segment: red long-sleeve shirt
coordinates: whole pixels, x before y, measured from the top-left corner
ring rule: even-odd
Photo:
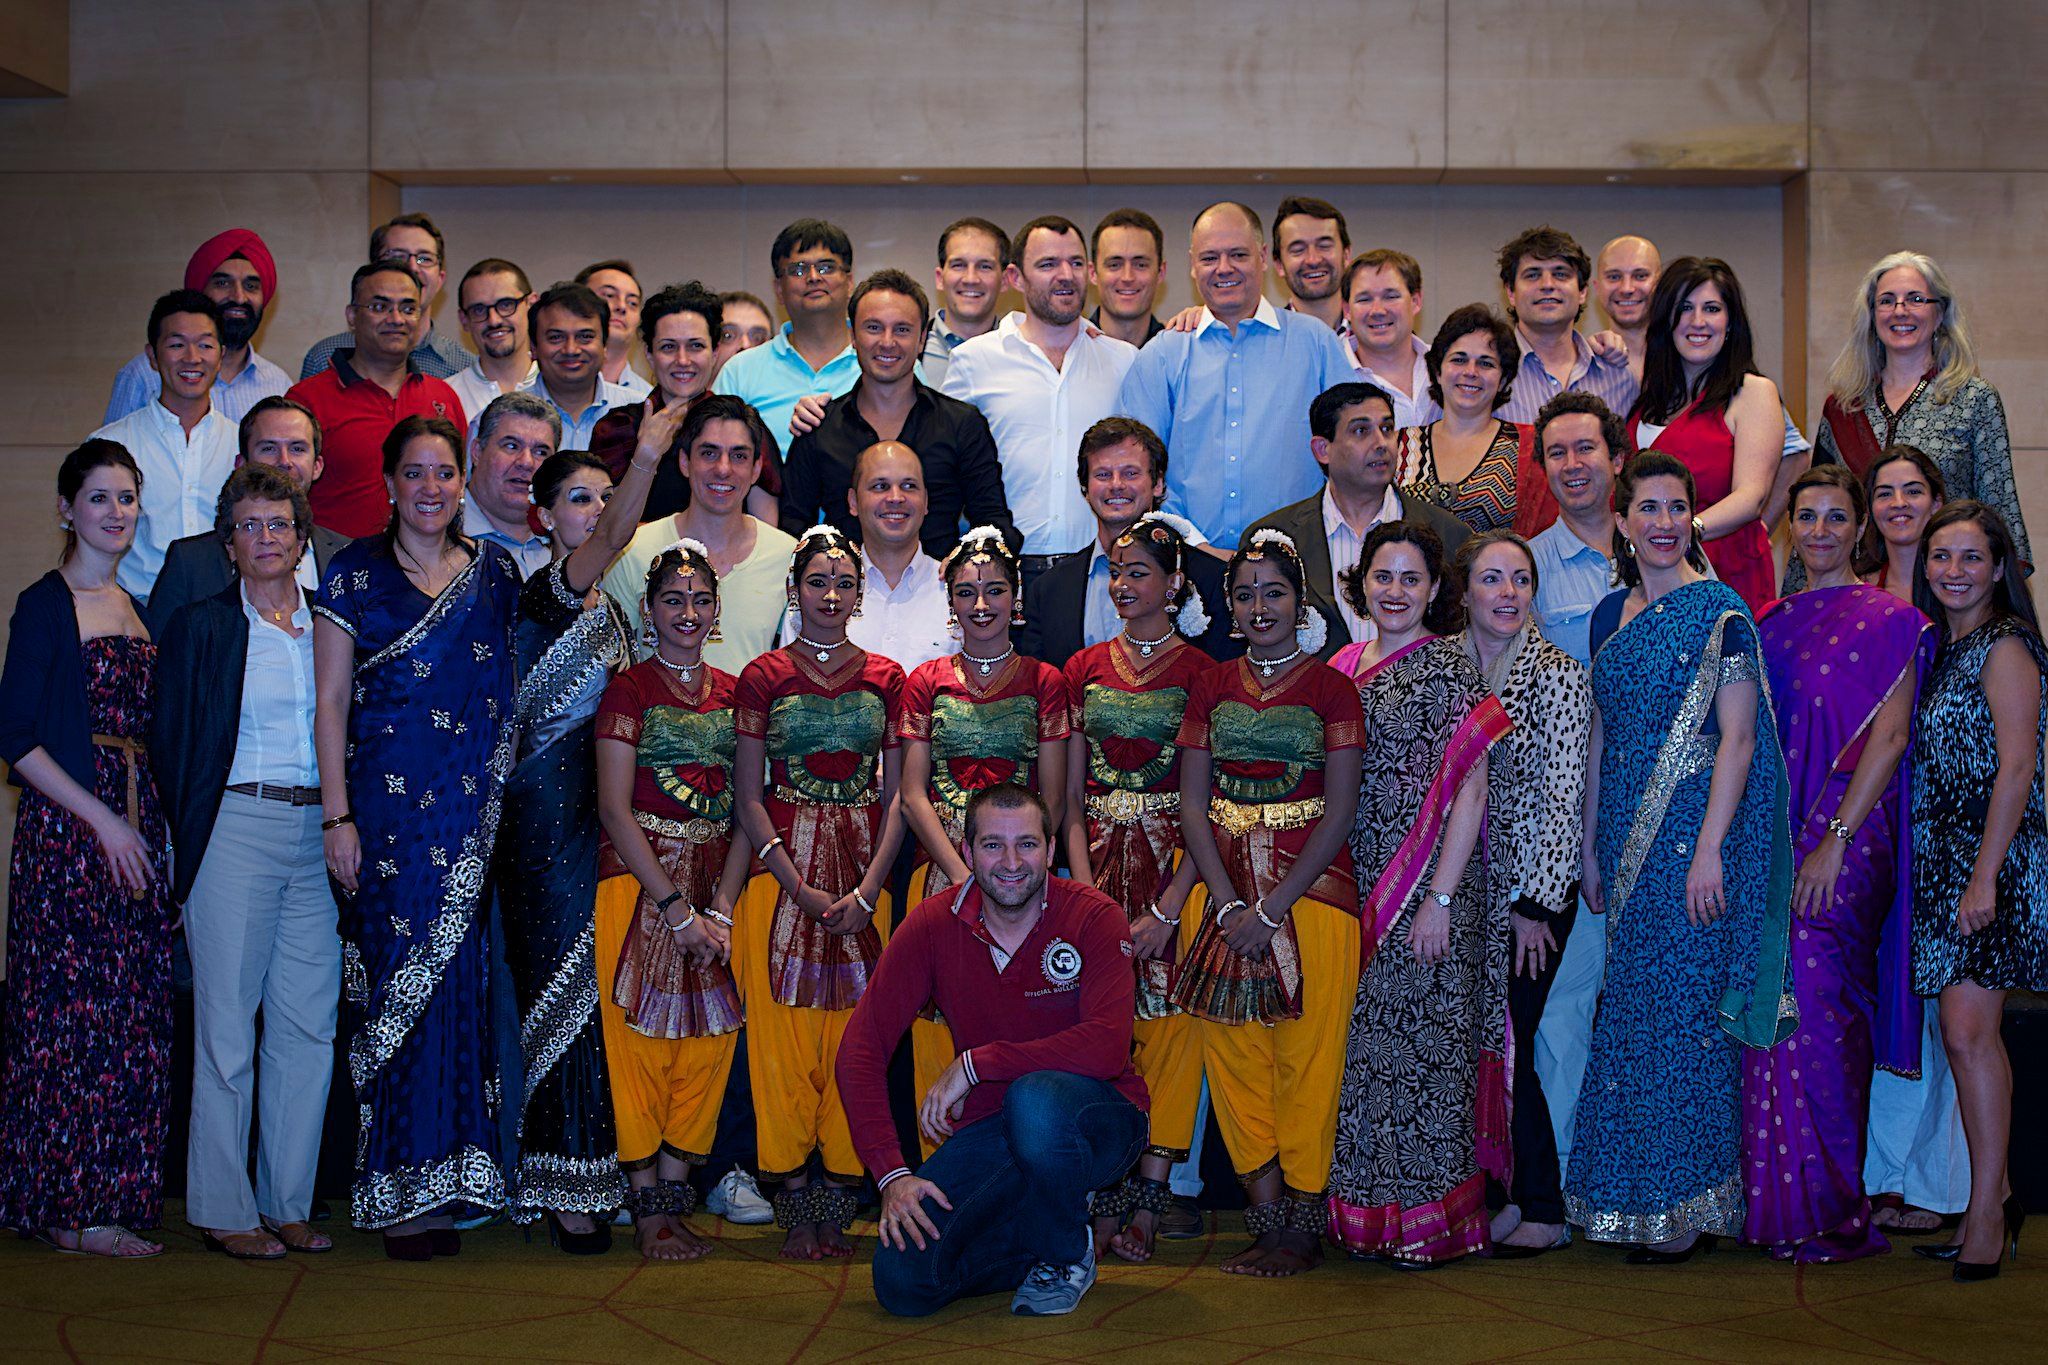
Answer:
[[[998,1114],[1009,1083],[1035,1071],[1062,1071],[1108,1081],[1143,1110],[1147,1093],[1130,1060],[1135,981],[1126,913],[1108,897],[1088,885],[1049,876],[1046,910],[1020,948],[1007,959],[984,923],[982,891],[971,882],[964,897],[954,888],[922,901],[893,933],[843,1037],[834,1067],[857,1152],[881,1183],[907,1172],[885,1091],[889,1056],[926,1000],[936,1000],[973,1079],[957,1128]]]

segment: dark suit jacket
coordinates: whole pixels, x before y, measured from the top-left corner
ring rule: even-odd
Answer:
[[[231,555],[212,530],[175,540],[167,548],[165,560],[144,610],[144,618],[153,638],[161,640],[175,611],[185,604],[214,596],[235,581]],[[310,546],[317,572],[322,574],[333,553],[349,543],[349,538],[316,525]]]
[[[149,743],[151,765],[175,849],[173,895],[179,905],[187,900],[216,820],[236,750],[249,629],[238,584],[231,582],[215,595],[187,603],[174,613],[160,637],[156,669],[157,699]]]
[[[1275,528],[1290,536],[1301,553],[1311,605],[1325,618],[1329,636],[1320,657],[1327,660],[1350,641],[1349,630],[1338,604],[1334,570],[1323,525],[1321,489],[1313,496],[1283,507],[1247,529],[1242,542],[1248,545],[1252,534],[1260,529]],[[1443,541],[1447,562],[1470,535],[1469,527],[1453,515],[1421,500],[1402,496],[1405,519],[1422,522],[1434,529]]]
[[[1085,646],[1084,632],[1089,567],[1096,544],[1092,541],[1084,549],[1056,558],[1033,585],[1025,603],[1026,623],[1018,633],[1017,646],[1021,654],[1061,667]],[[1192,642],[1218,661],[1244,654],[1244,641],[1230,638],[1231,624],[1224,595],[1224,562],[1205,552],[1190,550],[1186,571],[1211,620],[1206,634]]]

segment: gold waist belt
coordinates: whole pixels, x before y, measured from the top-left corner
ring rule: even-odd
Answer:
[[[1212,821],[1234,837],[1241,837],[1260,825],[1275,829],[1291,829],[1303,827],[1321,818],[1326,807],[1322,796],[1291,801],[1255,804],[1243,804],[1212,794],[1208,815]]]
[[[878,795],[872,787],[865,789],[851,800],[840,802],[822,800],[807,795],[789,786],[778,784],[772,790],[773,799],[787,805],[811,805],[815,806],[840,805],[856,808],[871,806],[877,803]]]
[[[1086,796],[1085,811],[1092,818],[1126,826],[1138,824],[1144,816],[1152,813],[1178,811],[1181,801],[1179,792],[1144,792],[1115,789],[1103,794]]]
[[[731,827],[730,819],[715,822],[699,818],[677,821],[635,809],[633,816],[635,823],[645,831],[666,837],[681,839],[693,844],[702,845],[717,837],[729,834]]]

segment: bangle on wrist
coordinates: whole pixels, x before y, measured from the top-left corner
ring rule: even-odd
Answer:
[[[878,914],[876,907],[867,900],[857,885],[852,892],[857,906],[872,919]]]
[[[1146,905],[1147,911],[1157,921],[1170,928],[1177,928],[1181,922],[1179,918],[1169,919],[1163,915],[1156,903]]]
[[[1853,838],[1853,831],[1838,817],[1830,817],[1827,822],[1827,830],[1845,844],[1851,842]]]
[[[695,922],[697,918],[697,912],[691,909],[680,922],[668,923],[664,916],[664,925],[673,933],[681,933],[687,931]]]
[[[1276,931],[1282,927],[1285,921],[1285,915],[1279,921],[1268,917],[1265,912],[1263,899],[1261,896],[1251,907],[1254,913],[1261,923]]]
[[[733,928],[733,921],[729,916],[707,906],[700,913],[717,923],[729,929]]]
[[[1224,926],[1224,919],[1231,912],[1246,909],[1246,902],[1241,899],[1233,899],[1218,906],[1215,910],[1213,916],[1216,926],[1221,930]]]
[[[323,832],[331,831],[346,825],[352,825],[355,821],[352,813],[346,812],[338,816],[322,821],[320,827]]]
[[[764,863],[770,851],[779,845],[783,845],[783,839],[778,835],[773,837],[759,848],[756,857]]]

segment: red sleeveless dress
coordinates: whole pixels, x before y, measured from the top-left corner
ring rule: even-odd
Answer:
[[[1729,496],[1733,479],[1734,439],[1723,410],[1703,412],[1695,404],[1681,411],[1649,445],[1681,460],[1692,471],[1697,488],[1698,508],[1710,507]],[[1777,596],[1770,535],[1759,518],[1728,534],[1705,542],[1704,550],[1718,577],[1734,589],[1756,615]],[[1639,420],[1632,418],[1629,424],[1630,441],[1640,449]]]

